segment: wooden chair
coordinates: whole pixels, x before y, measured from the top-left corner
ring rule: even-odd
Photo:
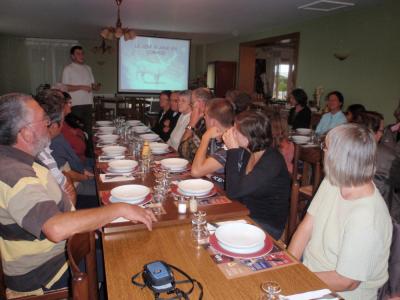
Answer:
[[[64,288],[52,291],[48,291],[41,295],[33,296],[35,295],[29,296],[13,297],[9,298],[7,297],[5,281],[4,280],[4,276],[1,257],[0,258],[0,299],[4,300],[8,299],[19,300],[49,300],[68,299],[70,292],[68,288]]]
[[[76,234],[69,238],[67,242],[67,250],[68,258],[72,275],[72,292],[74,300],[93,300],[98,299],[96,253],[94,232]],[[82,271],[80,267],[82,261],[85,261],[85,271]]]
[[[322,180],[322,171],[323,151],[318,147],[305,147],[295,144],[295,151],[292,178],[292,183],[288,229],[286,233],[286,242],[288,243],[290,239],[306,212],[306,209],[314,196]],[[302,170],[300,175],[300,162],[302,162]]]
[[[94,110],[95,120],[112,120],[114,116],[114,109],[112,108],[106,108],[105,106],[105,102],[110,100],[102,96],[97,96],[95,97],[94,98]]]
[[[312,112],[311,117],[310,124],[310,128],[314,130],[315,130],[320,121],[322,117],[322,114],[318,112]]]

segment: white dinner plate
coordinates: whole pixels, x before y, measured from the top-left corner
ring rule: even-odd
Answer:
[[[110,169],[117,172],[131,171],[138,166],[138,162],[134,160],[113,160],[108,163],[109,169]]]
[[[150,142],[155,141],[159,139],[159,136],[158,135],[153,133],[148,133],[150,134],[143,134],[139,136],[143,139],[143,140],[148,141]]]
[[[138,127],[134,127],[134,131],[137,133],[144,133],[149,131],[149,128],[145,126],[136,126]]]
[[[135,200],[123,200],[116,198],[112,196],[109,199],[110,202],[113,203],[121,203],[121,202],[130,204],[135,205],[140,203],[143,202],[144,198],[143,199]]]
[[[123,146],[105,146],[107,147],[103,147],[102,150],[104,154],[109,156],[118,155],[123,155],[127,148]]]
[[[141,122],[140,120],[129,120],[125,122],[127,123],[127,124],[131,126],[136,126],[142,123]]]
[[[219,245],[224,249],[231,252],[241,254],[250,254],[259,251],[263,248],[265,243],[264,241],[258,245],[254,246],[255,247],[241,248],[231,247],[222,242],[218,241]]]
[[[184,180],[178,183],[178,187],[184,194],[192,196],[200,196],[208,194],[214,186],[215,185],[211,182],[206,180],[200,179],[187,179],[189,180]]]
[[[310,137],[308,136],[299,136],[295,135],[297,136],[292,136],[292,139],[294,143],[299,144],[305,144],[309,142],[310,141]]]
[[[98,120],[100,121],[96,121],[96,125],[100,126],[100,127],[104,126],[108,126],[112,125],[112,121],[102,120]]]
[[[99,135],[98,138],[103,142],[113,142],[117,141],[119,137],[118,135],[110,134],[105,134],[103,135]]]
[[[264,231],[254,225],[241,223],[229,223],[219,226],[215,233],[217,239],[220,243],[232,248],[253,248],[263,244],[266,237]]]
[[[166,169],[177,172],[185,170],[187,166],[188,162],[188,160],[180,158],[167,158],[160,161],[161,165]]]
[[[153,142],[149,144],[150,148],[152,152],[152,153],[157,154],[162,154],[168,152],[169,146],[169,145],[165,143],[161,143]]]
[[[302,135],[306,135],[310,134],[312,130],[308,128],[298,128],[297,127],[296,132]]]
[[[130,184],[132,185],[124,185],[116,187],[111,190],[111,196],[115,198],[116,199],[124,201],[137,201],[142,200],[149,194],[150,190],[147,186],[135,184]]]

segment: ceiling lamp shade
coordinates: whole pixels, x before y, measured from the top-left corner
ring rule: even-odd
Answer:
[[[132,40],[136,37],[136,33],[131,29],[122,27],[122,23],[120,19],[120,6],[122,2],[122,0],[116,0],[116,2],[118,9],[117,19],[116,26],[114,27],[107,27],[103,29],[100,33],[101,37],[108,40],[118,39],[122,37],[123,36],[125,41]]]

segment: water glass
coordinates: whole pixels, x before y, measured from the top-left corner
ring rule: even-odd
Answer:
[[[161,204],[164,199],[164,195],[163,195],[160,193],[155,192],[153,195],[153,200],[152,202],[154,205],[152,209],[153,213],[156,215],[160,215],[162,213],[161,206],[163,204]]]
[[[269,281],[262,283],[261,288],[265,294],[262,296],[260,300],[279,300],[280,298],[281,287],[280,286],[278,282],[274,281]]]

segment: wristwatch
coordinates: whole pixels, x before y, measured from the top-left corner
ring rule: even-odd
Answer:
[[[188,125],[187,124],[186,129],[193,131],[194,131],[194,127],[190,126],[192,125]]]

